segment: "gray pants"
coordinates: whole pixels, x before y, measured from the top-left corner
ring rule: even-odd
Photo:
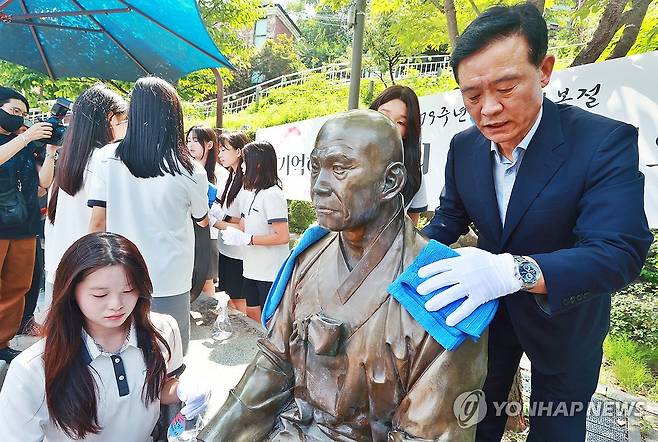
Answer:
[[[186,355],[190,337],[190,292],[183,293],[185,294],[163,297],[152,297],[151,310],[158,313],[170,315],[177,321],[181,335],[183,347],[183,355]]]

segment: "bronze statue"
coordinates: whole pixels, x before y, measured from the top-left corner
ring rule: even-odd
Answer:
[[[374,111],[359,110],[341,114],[327,121],[319,132],[311,158],[312,199],[319,225],[331,231],[299,255],[280,304],[268,326],[268,337],[259,341],[259,352],[216,416],[210,422],[199,440],[244,441],[274,440],[279,441],[386,441],[435,440],[455,442],[474,440],[475,428],[461,429],[453,411],[454,399],[463,392],[480,388],[486,373],[486,334],[477,342],[467,341],[454,351],[445,351],[387,291],[387,287],[427,244],[404,214],[400,193],[405,180],[401,139],[395,125],[386,117]]]

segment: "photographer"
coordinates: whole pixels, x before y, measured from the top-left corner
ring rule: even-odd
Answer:
[[[24,125],[24,118],[29,108],[26,98],[15,90],[0,86],[0,360],[11,361],[19,352],[8,347],[9,342],[14,336],[21,322],[25,301],[24,296],[30,287],[35,258],[36,236],[39,230],[40,214],[37,192],[39,187],[46,188],[52,183],[56,150],[56,146],[47,145],[45,158],[41,168],[37,163],[35,152],[36,146],[30,143],[35,140],[48,139],[52,132],[50,123],[37,123],[22,133],[16,135]]]

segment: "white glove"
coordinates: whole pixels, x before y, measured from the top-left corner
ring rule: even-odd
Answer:
[[[223,242],[227,245],[237,246],[248,245],[251,241],[252,235],[245,233],[238,229],[229,226],[224,230],[221,231]]]
[[[521,287],[521,282],[516,276],[516,266],[513,256],[508,253],[496,255],[481,249],[470,247],[466,247],[456,250],[461,256],[440,260],[422,267],[418,270],[418,276],[422,278],[429,278],[417,287],[417,292],[422,295],[426,295],[438,289],[445,287],[449,288],[433,297],[425,303],[425,308],[429,311],[436,311],[457,300],[466,297],[465,301],[451,314],[446,319],[446,325],[454,326],[469,315],[479,306],[491,300],[519,291]]]
[[[193,381],[179,381],[176,389],[176,393],[178,397],[184,405],[180,412],[188,420],[192,419],[197,416],[205,410],[210,399],[211,391],[209,387]]]
[[[224,220],[226,214],[218,203],[213,203],[208,213],[209,221],[211,228],[219,221]]]

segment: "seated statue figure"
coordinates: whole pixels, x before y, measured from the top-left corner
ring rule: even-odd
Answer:
[[[468,340],[453,351],[447,351],[388,293],[387,288],[416,257],[427,243],[405,215],[401,194],[406,176],[401,139],[396,126],[385,116],[374,111],[357,110],[338,115],[325,122],[318,135],[311,156],[311,194],[319,225],[330,231],[297,256],[282,299],[268,325],[268,336],[258,342],[259,351],[218,413],[207,425],[214,435],[199,440],[244,441],[417,441],[434,440],[455,442],[475,440],[475,426],[461,428],[452,406],[459,394],[481,388],[486,372],[486,333],[476,342]]]

